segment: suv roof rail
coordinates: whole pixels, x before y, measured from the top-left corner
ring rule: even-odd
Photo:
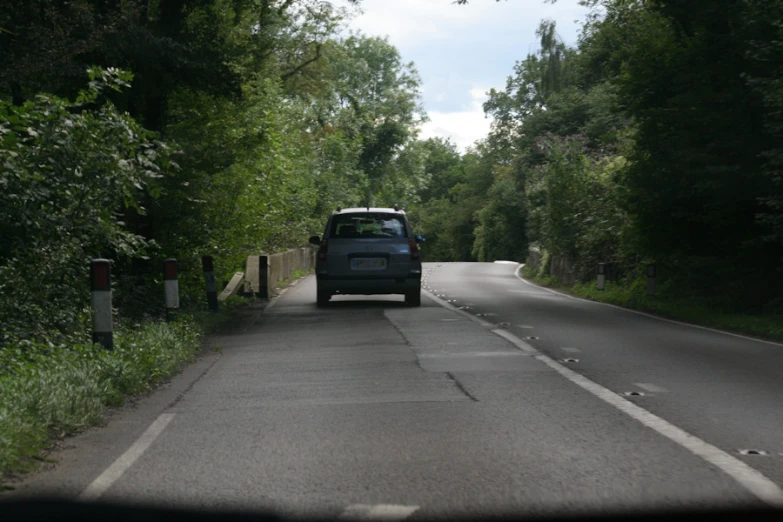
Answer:
[[[336,208],[336,212],[339,212],[337,213],[341,212],[342,208],[343,207],[339,206]]]
[[[399,212],[400,210],[404,210],[397,204],[395,204],[393,208],[395,211]]]

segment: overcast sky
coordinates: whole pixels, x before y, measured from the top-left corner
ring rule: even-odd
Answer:
[[[548,18],[556,21],[559,35],[569,45],[575,44],[580,25],[575,22],[585,20],[586,10],[578,5],[578,0],[560,0],[554,5],[546,4],[541,0],[471,0],[467,6],[455,5],[452,0],[363,0],[363,14],[351,22],[351,26],[369,35],[386,36],[401,51],[403,61],[414,61],[422,79],[423,103],[431,121],[422,128],[422,137],[440,136],[449,138],[463,149],[488,133],[490,121],[484,117],[481,106],[490,87],[503,88],[515,62],[538,48],[535,31],[541,19]]]

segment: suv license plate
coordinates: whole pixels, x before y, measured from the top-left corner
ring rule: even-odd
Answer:
[[[351,268],[355,270],[380,270],[386,268],[386,259],[382,258],[356,258],[351,260]]]

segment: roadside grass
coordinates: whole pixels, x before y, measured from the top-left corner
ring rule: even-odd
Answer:
[[[578,297],[641,311],[662,317],[740,334],[744,334],[770,340],[783,342],[783,315],[756,315],[731,313],[716,309],[695,300],[678,299],[668,295],[665,287],[658,289],[656,296],[646,296],[646,282],[643,277],[621,283],[607,282],[605,291],[598,290],[594,282],[582,283],[571,286],[561,284],[556,277],[539,275],[524,265],[522,272],[525,277],[543,286],[557,289]]]
[[[213,334],[222,326],[231,320],[236,310],[254,302],[254,298],[244,297],[236,295],[229,297],[224,301],[219,304],[219,310],[216,312],[211,312],[205,309],[197,311],[192,313],[191,318],[199,327],[203,335],[207,336]]]
[[[126,397],[150,391],[178,371],[202,351],[203,338],[231,319],[235,310],[248,302],[245,298],[233,297],[222,303],[219,313],[200,311],[190,315],[182,314],[176,322],[146,321],[139,324],[123,324],[115,330],[115,348],[110,352],[90,343],[57,346],[23,341],[0,347],[0,478],[30,471],[46,459],[41,454],[57,440],[100,422],[105,408],[123,405]],[[0,485],[0,491],[10,487]]]
[[[314,270],[299,270],[295,271],[287,278],[281,281],[278,286],[281,288],[288,286],[295,281],[313,273],[314,273]]]

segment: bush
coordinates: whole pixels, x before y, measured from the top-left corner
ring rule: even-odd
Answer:
[[[0,472],[22,471],[30,466],[30,459],[36,457],[52,437],[58,438],[95,424],[101,419],[104,407],[121,405],[126,395],[147,391],[177,371],[200,350],[202,333],[189,317],[175,323],[149,322],[116,333],[114,351],[108,352],[94,344],[58,345],[23,341],[0,348]]]
[[[121,90],[132,77],[120,70],[90,70],[91,85],[74,101],[43,95],[18,107],[0,99],[0,245],[0,323],[5,333],[0,345],[16,339],[77,343],[85,341],[87,315],[84,309],[89,294],[88,275],[90,257],[108,257],[117,260],[144,256],[152,243],[133,233],[125,221],[127,215],[143,214],[142,199],[159,192],[158,181],[169,162],[167,148],[131,118],[104,99],[104,91]]]

